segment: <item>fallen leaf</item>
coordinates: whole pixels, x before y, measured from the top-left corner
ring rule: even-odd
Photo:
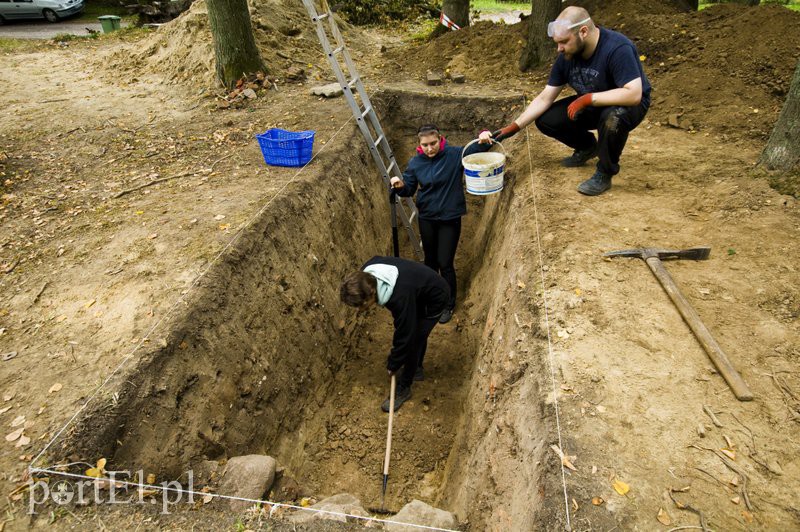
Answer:
[[[149,239],[154,239],[158,237],[158,235],[157,233],[153,233],[148,236]]]
[[[576,500],[573,498],[572,500],[574,511],[576,511],[576,513],[579,509],[579,506]]]
[[[11,423],[10,426],[13,427],[17,427],[24,424],[25,422],[25,416],[23,415],[19,415],[21,416],[17,416]]]
[[[630,489],[629,485],[619,479],[615,479],[612,484],[612,486],[617,493],[624,496],[628,493]]]
[[[225,219],[226,216],[221,214],[219,214],[213,217],[217,221],[219,221]]]
[[[306,497],[303,497],[300,501],[300,506],[305,507],[307,507],[311,505],[311,501],[310,498]]]
[[[205,495],[204,495],[202,500],[203,504],[207,504],[211,502],[213,500],[213,496],[209,494]]]
[[[591,472],[592,474],[593,475],[597,473],[597,467],[593,465],[592,468]]]
[[[90,477],[96,478],[100,478],[106,473],[104,468],[107,462],[106,458],[100,458],[97,462],[96,467],[88,469],[85,474]]]
[[[593,505],[598,506],[602,505],[605,502],[603,498],[601,497],[593,497],[591,501]]]
[[[753,521],[753,514],[748,511],[744,510],[741,513],[744,518],[748,523],[752,523]]]
[[[56,318],[56,322],[60,323],[67,319],[67,316],[65,315],[61,315]]]
[[[521,289],[525,289],[526,288],[526,284],[524,282],[520,281],[519,281],[517,286]]]
[[[574,291],[574,292],[576,296],[580,296],[582,294],[582,290],[580,288],[576,288]]]
[[[662,524],[666,526],[668,526],[671,524],[671,520],[669,515],[662,509],[664,508],[659,508],[659,510],[657,516],[657,520]]]
[[[12,400],[15,396],[16,392],[8,392],[3,395],[3,400],[7,402],[8,401]]]
[[[155,483],[156,481],[156,475],[151,473],[152,474],[148,474],[146,478],[146,483],[151,485]]]
[[[7,361],[12,359],[16,357],[18,353],[16,351],[13,351],[2,354],[1,359],[2,357],[2,361]]]
[[[89,301],[83,306],[84,309],[88,309],[96,303],[96,299],[93,299]]]
[[[737,505],[740,504],[740,497],[738,496],[736,496],[730,499],[732,503],[737,504]]]
[[[569,333],[565,330],[559,330],[557,333],[558,338],[567,339],[570,337]]]
[[[19,439],[15,445],[16,448],[19,448],[29,444],[31,440],[30,439],[30,438],[24,435],[24,434],[22,435],[21,435]]]
[[[8,434],[5,438],[7,442],[12,442],[16,440],[22,436],[24,429],[25,428],[21,428]]]
[[[48,392],[51,393],[55,393],[59,391],[63,388],[63,385],[60,383],[56,383],[52,385]]]
[[[3,414],[8,411],[13,407],[13,406],[14,405],[10,406],[0,409],[0,414]]]

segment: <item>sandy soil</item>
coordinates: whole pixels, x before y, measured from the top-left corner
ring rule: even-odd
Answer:
[[[386,315],[356,319],[336,304],[335,286],[343,271],[388,248],[384,226],[361,227],[362,220],[384,220],[380,192],[371,189],[367,156],[342,100],[323,101],[308,95],[309,84],[284,83],[240,109],[217,110],[216,89],[206,83],[208,56],[179,42],[178,61],[156,63],[163,37],[182,28],[188,42],[204,32],[195,12],[133,46],[142,51],[118,78],[108,68],[132,46],[104,43],[5,56],[0,76],[0,171],[4,172],[0,244],[0,354],[16,353],[0,363],[1,419],[10,433],[24,425],[28,443],[2,442],[0,490],[8,495],[8,529],[47,525],[48,517],[27,518],[15,489],[24,483],[27,463],[122,362],[126,366],[64,437],[100,433],[85,455],[75,446],[47,459],[117,457],[119,468],[146,462],[159,476],[201,458],[220,460],[249,450],[279,455],[303,493],[318,498],[347,490],[371,505],[378,493],[385,420],[375,412],[386,391],[381,362],[391,329]],[[464,302],[452,324],[438,329],[432,339],[429,378],[397,419],[397,449],[390,502],[395,508],[416,497],[454,512],[467,528],[477,530],[556,529],[570,519],[574,530],[657,529],[700,525],[697,509],[715,530],[784,530],[800,526],[795,490],[800,473],[799,275],[795,248],[800,222],[796,200],[773,190],[752,168],[777,113],[798,43],[787,37],[770,70],[756,68],[762,48],[751,49],[752,64],[737,60],[736,80],[718,91],[751,91],[734,98],[718,93],[709,112],[687,81],[716,60],[719,49],[651,70],[658,96],[649,118],[631,135],[613,191],[599,198],[580,197],[574,188],[592,169],[562,169],[556,164],[566,151],[532,130],[509,141],[509,184],[500,197],[473,202],[458,261],[464,282]],[[391,38],[385,55],[372,48],[381,36],[370,34],[359,45],[371,89],[388,80],[432,98],[430,108],[457,95],[509,97],[490,112],[465,107],[449,118],[456,142],[519,111],[520,93],[540,85],[545,73],[514,74],[515,55],[492,45],[524,34],[525,26],[479,26],[444,36],[435,56]],[[639,259],[603,260],[602,251],[643,246],[678,248],[711,245],[710,261],[670,261],[667,268],[756,395],[750,404],[736,401],[648,269]],[[252,135],[273,126],[317,130],[318,163],[305,173],[264,165]],[[96,520],[121,526],[149,518],[155,527],[234,526],[236,516],[191,511],[174,520],[92,508],[54,516],[66,527]],[[708,30],[746,18],[750,24],[798,26],[797,18],[767,7],[746,13],[729,7],[693,15],[675,13],[674,25]],[[466,68],[468,85],[431,90],[418,83],[426,69]],[[668,20],[637,37],[654,45],[649,56],[677,57],[685,43],[668,39]],[[167,428],[182,452],[169,454],[142,444],[168,440],[145,428],[142,419]],[[563,469],[550,446],[560,442],[575,470]],[[312,53],[308,32],[295,37],[300,55]],[[393,121],[399,136],[414,125],[415,115]],[[276,379],[275,392],[260,392],[261,375]],[[619,24],[645,26],[647,17],[628,15]],[[350,211],[341,199],[350,189],[358,209]],[[315,63],[309,77],[325,78],[325,64]],[[613,490],[615,479],[631,487],[625,496]],[[678,129],[665,124],[675,112],[682,112]],[[276,59],[278,77],[293,64]],[[722,427],[715,427],[703,406],[715,412]],[[126,192],[159,177],[168,181]],[[267,526],[251,513],[247,526]],[[325,367],[302,366],[319,357]],[[398,140],[398,155],[411,148]],[[230,246],[240,227],[248,230]]]

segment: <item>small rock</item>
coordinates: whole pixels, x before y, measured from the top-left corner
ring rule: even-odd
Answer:
[[[679,120],[679,114],[675,113],[669,115],[668,120],[668,124],[670,127],[677,128],[681,128],[681,126]]]
[[[306,80],[306,75],[305,70],[301,67],[294,65],[287,70],[286,77],[289,81],[298,81],[298,82]]]
[[[460,73],[453,73],[452,75],[451,73],[451,78],[454,83],[458,83],[461,84],[465,83],[466,79],[465,75]]]
[[[247,98],[252,99],[258,98],[256,93],[253,89],[249,88],[248,88],[243,91],[243,95]]]
[[[445,529],[454,529],[458,526],[455,517],[449,512],[432,507],[418,500],[412,500],[412,502],[403,507],[400,512],[393,517],[392,521]],[[389,532],[410,532],[420,530],[416,527],[405,526],[395,523],[388,523],[386,527]]]
[[[368,517],[368,515],[361,505],[360,500],[348,493],[341,493],[325,499],[310,507],[310,510],[321,510],[327,512],[333,512]],[[345,522],[348,520],[345,516],[319,512],[299,510],[287,518],[294,523],[305,523],[311,521],[324,519]]]
[[[313,95],[322,96],[326,98],[332,98],[340,96],[344,93],[341,87],[338,83],[332,83],[326,85],[314,87],[310,90]]]
[[[261,499],[273,482],[277,464],[275,459],[269,456],[261,455],[246,455],[232,458],[228,461],[218,489],[218,493],[230,496],[252,499]],[[230,506],[233,511],[242,512],[254,504],[246,501],[230,500]]]
[[[443,80],[441,75],[431,72],[427,73],[426,81],[427,85],[431,86],[435,86],[442,85]]]

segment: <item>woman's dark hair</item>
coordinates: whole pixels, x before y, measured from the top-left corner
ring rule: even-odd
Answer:
[[[376,299],[377,287],[377,280],[371,275],[362,271],[358,271],[347,275],[340,286],[340,298],[342,302],[351,307],[361,307],[365,302]]]
[[[433,133],[440,135],[439,129],[436,125],[432,124],[424,124],[419,127],[417,134],[419,136],[427,135]]]

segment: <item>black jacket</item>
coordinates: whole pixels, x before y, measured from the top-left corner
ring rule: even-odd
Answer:
[[[385,306],[393,314],[395,330],[392,347],[387,363],[387,370],[396,371],[404,364],[407,356],[413,348],[419,322],[426,318],[437,318],[447,308],[450,298],[450,292],[448,284],[438,273],[421,263],[401,258],[377,256],[364,263],[362,269],[374,264],[385,264],[397,267],[398,277],[392,294]]]
[[[399,196],[413,196],[416,192],[416,202],[420,218],[433,221],[445,221],[457,219],[466,214],[466,207],[461,147],[446,145],[433,159],[421,153],[412,158],[403,174],[404,187],[397,191]],[[488,151],[492,145],[475,143],[466,149],[464,155]]]

